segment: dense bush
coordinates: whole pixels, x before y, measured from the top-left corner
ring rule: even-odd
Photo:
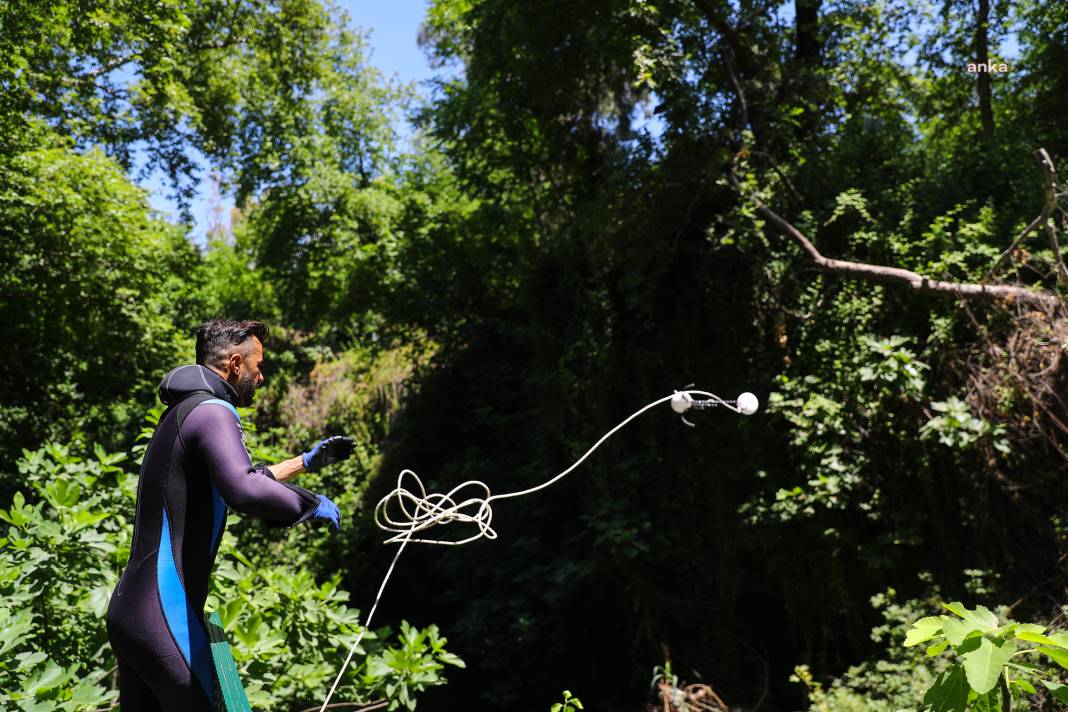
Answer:
[[[70,447],[50,443],[18,460],[20,491],[0,514],[0,616],[6,623],[0,633],[0,703],[31,712],[105,707],[117,695],[114,659],[107,641],[103,619],[111,593],[128,556],[136,479],[124,466],[125,455],[105,453],[99,446],[89,457]],[[251,702],[258,709],[302,709],[323,698],[351,644],[362,631],[359,611],[347,606],[349,594],[338,587],[339,573],[319,583],[306,566],[309,558],[298,546],[257,551],[251,558],[241,553],[233,533],[225,534],[207,608],[220,613]],[[419,630],[404,622],[395,639],[386,625],[367,632],[352,669],[339,688],[337,700],[357,701],[388,700],[390,709],[413,709],[419,692],[444,682],[443,666],[462,666],[462,660],[444,649],[445,641],[435,625]]]

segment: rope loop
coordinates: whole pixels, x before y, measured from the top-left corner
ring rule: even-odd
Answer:
[[[422,481],[414,471],[405,468],[398,477],[397,487],[379,501],[374,512],[375,523],[381,529],[393,535],[384,542],[391,545],[406,542],[457,546],[482,538],[493,540],[498,536],[491,526],[493,512],[489,502],[491,495],[488,485],[480,481],[467,481],[454,487],[446,493],[428,493]],[[419,538],[414,535],[434,527],[447,524],[473,526],[476,532],[458,539],[437,539]]]

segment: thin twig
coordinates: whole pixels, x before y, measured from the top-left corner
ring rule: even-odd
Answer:
[[[1017,236],[1013,242],[998,258],[985,276],[980,280],[980,284],[985,284],[993,275],[998,268],[1011,253],[1015,251],[1023,239],[1035,229],[1038,227],[1042,220],[1042,216],[1039,215]]]
[[[119,701],[117,701],[108,707],[90,710],[87,712],[110,712],[115,709],[119,706]]]
[[[89,70],[76,77],[80,80],[89,79],[94,80],[98,77],[120,68],[125,65],[142,59],[140,53],[133,53],[135,54],[117,57],[110,61],[98,67]]]
[[[723,52],[722,56],[724,60],[724,64],[728,71],[728,75],[734,87],[739,102],[740,120],[743,129],[751,129],[749,118],[748,105],[744,91],[734,69],[733,59],[727,52]]]
[[[349,707],[353,709],[353,712],[369,712],[380,709],[388,705],[388,700],[380,700],[368,704],[363,707],[364,703],[350,702],[339,702],[326,705],[324,709],[336,709],[344,707]],[[300,711],[303,712],[317,712],[322,708],[318,705]]]

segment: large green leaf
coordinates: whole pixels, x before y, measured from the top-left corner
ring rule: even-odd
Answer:
[[[969,637],[973,635],[979,635],[984,631],[977,627],[972,621],[966,620],[961,620],[948,616],[942,616],[943,633],[954,647],[959,646]]]
[[[89,709],[106,707],[108,702],[116,696],[115,692],[109,691],[98,684],[99,680],[91,679],[83,679],[75,682],[70,698],[67,702],[71,709]]]
[[[67,682],[73,676],[53,662],[49,662],[44,669],[29,678],[23,682],[23,689],[35,696],[53,689]]]
[[[1010,660],[1016,649],[1015,641],[1009,640],[998,645],[984,638],[976,649],[961,656],[969,685],[979,694],[984,694],[994,688],[1004,667]]]
[[[999,691],[995,689],[985,694],[976,696],[970,703],[969,708],[971,712],[1001,712]]]
[[[949,640],[944,640],[940,643],[932,645],[927,648],[926,653],[927,657],[932,657],[940,655],[949,645]]]
[[[96,587],[91,590],[87,598],[87,602],[89,607],[97,618],[103,618],[107,611],[110,601],[112,587],[109,583]]]
[[[1068,705],[1068,685],[1066,685],[1045,680],[1042,680],[1043,685],[1050,691],[1054,698],[1063,703]]]
[[[1046,630],[1045,626],[1031,623],[1015,623],[1013,628],[1018,638],[1020,633],[1039,634],[1043,634]]]
[[[1026,694],[1032,695],[1036,693],[1036,690],[1034,686],[1029,680],[1022,678],[1011,679],[1010,686],[1014,688],[1017,688]]]
[[[1058,648],[1054,648],[1046,646],[1038,647],[1038,651],[1054,660],[1059,665],[1063,668],[1068,669],[1068,650]]]
[[[1016,638],[1024,641],[1051,646],[1058,646],[1057,642],[1052,638],[1043,634],[1026,631],[1016,632]]]
[[[923,617],[916,621],[913,626],[907,633],[904,644],[907,648],[927,641],[935,637],[942,631],[943,626],[942,617]]]
[[[984,606],[979,606],[974,609],[963,609],[963,620],[974,627],[974,629],[986,632],[991,632],[998,629],[999,626],[997,616]]]
[[[32,611],[25,609],[19,611],[13,616],[8,618],[0,628],[0,657],[16,647],[30,636],[30,632],[33,626],[33,615]]]
[[[985,630],[993,630],[998,628],[998,621],[997,616],[984,606],[978,606],[975,610],[969,611],[966,619],[971,621],[979,627]]]
[[[964,670],[961,666],[955,665],[942,672],[924,696],[923,701],[925,705],[929,705],[932,712],[964,712],[967,705],[969,689]]]
[[[961,602],[953,602],[947,603],[943,602],[942,606],[946,609],[954,613],[959,617],[963,618],[966,617],[967,610]]]

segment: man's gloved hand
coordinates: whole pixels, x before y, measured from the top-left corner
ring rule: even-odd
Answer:
[[[348,458],[354,450],[356,444],[352,438],[345,436],[333,436],[320,441],[309,451],[302,454],[302,459],[305,470],[312,472],[319,470],[324,466],[329,465]]]
[[[340,529],[340,512],[338,508],[330,499],[323,495],[319,495],[319,503],[312,516],[312,519],[321,520],[325,520],[331,523],[337,531]]]

